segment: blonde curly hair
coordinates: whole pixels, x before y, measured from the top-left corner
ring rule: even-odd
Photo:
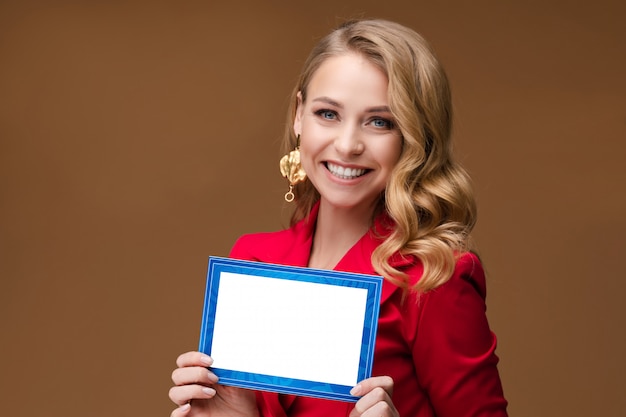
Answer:
[[[469,249],[469,234],[476,222],[476,206],[469,177],[466,172],[453,158],[451,134],[452,124],[452,109],[450,88],[446,74],[427,42],[416,32],[400,24],[383,20],[359,20],[346,22],[318,42],[307,59],[298,82],[293,91],[283,143],[285,151],[292,150],[297,141],[292,128],[297,108],[297,92],[301,93],[303,103],[307,98],[307,88],[314,73],[327,58],[348,53],[359,53],[383,71],[388,78],[389,106],[403,139],[402,152],[384,192],[380,198],[377,213],[384,209],[395,223],[393,230],[372,255],[372,263],[376,271],[387,279],[406,289],[423,292],[436,288],[447,281],[453,272],[457,256]],[[295,186],[296,206],[291,220],[292,224],[306,217],[320,196],[309,180]],[[389,265],[389,259],[396,253],[406,256],[415,256],[423,263],[424,273],[417,283],[409,284],[407,275]]]

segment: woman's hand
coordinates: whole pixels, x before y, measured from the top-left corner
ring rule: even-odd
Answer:
[[[362,397],[355,403],[355,407],[350,414],[350,417],[399,417],[399,414],[392,401],[393,385],[393,379],[387,376],[373,377],[363,380],[351,390],[351,395]]]
[[[179,356],[176,362],[178,367],[172,374],[172,379],[175,385],[169,392],[169,397],[179,407],[172,412],[171,417],[238,416],[253,417],[258,415],[255,392],[249,390],[219,385],[217,376],[207,368],[212,365],[213,361],[211,357],[200,352],[188,352]]]

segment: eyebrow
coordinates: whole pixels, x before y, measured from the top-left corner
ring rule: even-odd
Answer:
[[[342,109],[345,107],[338,102],[326,96],[323,96],[312,99],[312,102],[320,102],[325,103]],[[378,113],[382,112],[391,113],[391,109],[387,106],[379,106],[366,109],[366,113]]]

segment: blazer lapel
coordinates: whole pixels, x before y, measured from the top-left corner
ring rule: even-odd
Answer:
[[[335,270],[349,272],[353,272],[374,275],[380,275],[375,270],[371,262],[371,256],[374,251],[384,240],[391,232],[393,227],[393,221],[384,213],[376,217],[373,227],[348,251],[335,268]],[[390,266],[401,270],[416,264],[416,260],[413,256],[405,257],[399,254],[395,254],[390,260]],[[401,289],[396,285],[384,278],[381,297],[381,305],[396,291]]]

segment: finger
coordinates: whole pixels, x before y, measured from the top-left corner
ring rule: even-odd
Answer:
[[[176,363],[179,368],[191,366],[201,366],[208,367],[213,364],[213,359],[208,355],[201,352],[192,351],[181,354],[177,359]]]
[[[186,403],[177,408],[178,409],[173,410],[170,417],[182,417],[187,415],[191,407],[190,403]]]
[[[216,394],[216,390],[213,388],[200,385],[183,385],[185,386],[172,387],[169,391],[169,397],[171,401],[180,406],[181,406],[195,399],[208,399],[213,398]]]
[[[202,367],[186,367],[184,368],[177,368],[172,373],[172,380],[175,385],[200,384],[208,385],[217,383],[218,377],[209,369]]]
[[[394,383],[392,378],[388,376],[380,376],[378,377],[372,377],[364,380],[358,383],[350,392],[351,395],[356,396],[365,396],[373,390],[377,388],[380,388],[386,392],[389,397],[391,397],[393,393],[393,387]]]
[[[394,417],[398,415],[393,406],[386,402],[381,401],[376,403],[364,410],[360,411],[356,408],[351,412],[350,417]]]
[[[388,404],[391,403],[391,399],[385,390],[381,387],[376,387],[369,392],[358,400],[351,416],[356,416],[367,415],[364,413],[370,413],[370,410],[379,409],[389,409]],[[385,414],[378,414],[381,415],[387,415]]]

